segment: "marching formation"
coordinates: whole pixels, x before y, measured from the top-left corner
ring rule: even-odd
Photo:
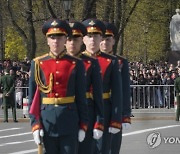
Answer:
[[[117,53],[113,49],[118,32],[115,26],[111,23],[101,21],[97,19],[88,19],[81,22],[74,21],[70,22],[57,19],[50,19],[43,24],[42,31],[46,37],[49,48],[49,52],[34,59],[31,64],[29,84],[29,112],[34,140],[42,152],[41,146],[43,142],[45,154],[119,154],[122,137],[122,130],[130,128],[131,121],[130,117],[131,113],[130,102],[130,87],[128,61],[121,56],[114,54]]]

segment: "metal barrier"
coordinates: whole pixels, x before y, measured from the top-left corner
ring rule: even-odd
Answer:
[[[131,101],[132,109],[149,108],[174,108],[174,104],[175,92],[174,85],[131,85]]]
[[[28,91],[29,87],[15,87],[15,98],[18,97],[23,97],[21,98],[22,100],[23,102],[23,98],[28,98]],[[22,93],[20,96],[18,95],[21,91]],[[19,105],[24,105],[22,103]],[[15,100],[17,100],[16,98]],[[17,105],[17,104],[16,103],[16,105]]]
[[[132,109],[136,109],[153,108],[174,108],[174,104],[175,92],[174,85],[131,85],[131,105]],[[23,109],[23,116],[26,117],[28,113],[27,100],[28,102],[28,87],[16,87],[15,89],[17,90],[18,88],[22,90],[23,92],[22,100],[22,104],[21,109]],[[16,104],[17,106],[17,103]]]
[[[29,116],[28,111],[28,87],[15,87],[15,102],[16,100],[15,107],[18,108],[23,109],[23,113],[22,113],[24,118],[28,117]]]

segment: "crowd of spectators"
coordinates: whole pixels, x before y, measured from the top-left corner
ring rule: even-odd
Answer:
[[[132,108],[158,108],[162,107],[165,108],[170,108],[174,106],[175,99],[174,87],[173,87],[175,79],[180,75],[180,61],[178,61],[177,64],[178,65],[170,64],[167,62],[151,62],[146,65],[140,62],[131,62],[129,63],[130,73],[130,84],[132,85],[131,92],[132,104]],[[137,86],[132,86],[134,85],[139,85]]]
[[[150,61],[147,65],[141,62],[129,62],[130,83],[132,86],[135,85],[174,85],[174,81],[180,72],[180,61],[177,62],[177,65],[170,64],[167,62],[154,62]],[[2,63],[0,63],[0,76],[3,75],[3,69],[8,68],[10,71],[10,75],[14,76],[16,91],[15,90],[16,95],[16,99],[17,107],[22,107],[22,98],[25,98],[27,95],[27,89],[23,89],[20,87],[28,87],[29,74],[30,64],[30,60],[25,59],[24,61],[16,61],[6,60]],[[152,93],[152,89],[150,88],[144,87],[147,89],[140,87],[137,89],[133,89],[137,91],[131,91],[131,95],[135,101],[134,106],[143,107],[149,107],[162,105],[166,105],[162,103],[165,98],[165,96],[163,99],[163,95],[167,96],[164,92],[165,90],[161,88],[155,90],[155,97]],[[166,97],[166,101],[167,103],[169,98],[170,101],[172,105],[174,101],[174,97],[170,97],[170,95]],[[155,98],[157,96],[158,103],[154,104],[151,99],[151,98]],[[170,90],[169,89],[171,95],[173,91],[172,87]],[[168,93],[167,87],[166,89],[166,93]],[[149,101],[148,98],[148,94],[149,96]],[[145,92],[145,96],[143,96],[144,94]]]
[[[180,71],[180,61],[178,61],[177,64],[178,65],[170,64],[167,62],[150,62],[150,63],[146,65],[140,62],[131,62],[129,63],[130,73],[130,77],[131,85],[172,85],[174,84],[174,80],[177,78]]]
[[[16,61],[6,60],[2,63],[0,63],[0,76],[4,75],[3,74],[3,70],[6,69],[8,69],[11,76],[13,76],[15,83],[15,98],[17,106],[17,108],[22,108],[23,103],[22,105],[23,98],[26,98],[27,96],[27,88],[21,88],[24,87],[28,87],[29,77],[30,61],[26,59],[25,60],[20,62],[21,61]]]

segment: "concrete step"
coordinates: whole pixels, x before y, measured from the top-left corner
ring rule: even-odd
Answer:
[[[174,120],[175,118],[175,109],[173,108],[168,109],[164,108],[156,108],[152,109],[133,109],[132,111],[132,115],[133,115],[132,119],[137,120],[157,120],[155,119],[159,120],[157,119],[162,120]]]

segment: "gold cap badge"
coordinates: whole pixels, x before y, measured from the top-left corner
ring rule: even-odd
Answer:
[[[94,21],[92,19],[89,23],[89,25],[93,26],[94,25],[95,25]]]
[[[73,27],[74,25],[74,23],[69,23],[70,27]]]
[[[55,21],[54,21],[50,24],[53,26],[55,26],[59,24]]]

